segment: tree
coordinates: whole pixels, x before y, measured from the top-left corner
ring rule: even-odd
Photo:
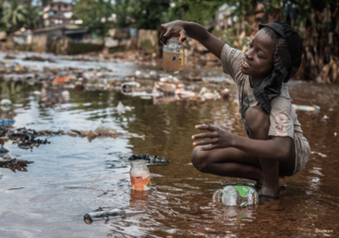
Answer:
[[[130,13],[132,18],[135,20],[134,25],[136,28],[143,29],[156,29],[161,25],[162,21],[164,15],[168,10],[170,6],[170,0],[130,0],[130,3],[129,1],[131,11]]]
[[[41,6],[44,6],[51,2],[53,2],[53,0],[40,0]]]
[[[116,16],[116,18],[115,27],[119,28],[119,29],[127,27],[134,23],[135,20],[130,17],[131,13],[132,13],[133,9],[132,5],[131,5],[129,0],[115,0],[115,2],[113,5],[113,11]]]
[[[34,29],[38,27],[43,24],[39,24],[40,22],[40,17],[38,9],[39,8],[30,4],[26,4],[28,5],[25,5],[26,11],[30,14],[26,15],[26,19],[24,25],[27,29]]]
[[[28,19],[29,12],[27,10],[25,6],[26,5],[20,4],[18,0],[12,0],[9,5],[3,9],[3,13],[2,22],[6,24],[6,26],[11,30],[9,31],[14,31],[25,25],[25,24]]]
[[[269,22],[274,19],[278,19],[287,22],[299,32],[303,39],[304,51],[302,64],[297,76],[306,79],[312,79],[319,77],[326,82],[332,82],[339,81],[339,46],[339,2],[335,0],[324,0],[320,1],[316,0],[273,0],[269,1],[263,0],[246,0],[242,1],[228,0],[227,4],[234,6],[234,10],[231,16],[239,16],[238,20],[244,26],[248,26],[261,22]],[[246,29],[254,30],[249,27]],[[256,15],[261,17],[252,17]],[[243,30],[246,31],[245,27]]]
[[[113,23],[108,20],[112,15],[113,11],[111,0],[103,1],[105,0],[74,0],[73,17],[83,20],[81,25],[85,27],[89,32],[95,32],[104,39],[104,37],[108,30],[112,27]]]
[[[181,19],[187,21],[191,21],[199,23],[209,28],[213,28],[213,24],[208,24],[212,22],[219,7],[223,5],[227,1],[223,0],[211,0],[213,1],[205,0],[173,0],[173,6],[170,10],[170,20]]]

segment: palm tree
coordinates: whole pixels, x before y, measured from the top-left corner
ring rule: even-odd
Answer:
[[[10,31],[14,31],[25,25],[25,24],[29,18],[30,17],[28,17],[30,13],[25,5],[21,4],[18,0],[11,0],[9,6],[3,8],[3,16],[1,20],[3,22],[10,28]]]
[[[26,28],[29,29],[34,29],[42,25],[40,21],[40,25],[39,23],[40,19],[39,11],[37,6],[30,5],[32,4],[27,4],[25,7],[28,13],[29,13],[26,18],[25,25]]]

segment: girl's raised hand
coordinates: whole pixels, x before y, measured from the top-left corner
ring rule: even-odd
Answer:
[[[230,147],[232,146],[233,134],[227,131],[221,129],[217,127],[209,125],[197,125],[196,124],[195,129],[210,131],[209,132],[193,135],[192,138],[193,140],[198,139],[208,138],[210,139],[195,142],[194,141],[193,146],[210,145],[208,146],[201,147],[201,150],[210,150],[220,148],[225,148]]]
[[[184,22],[179,20],[177,20],[172,22],[166,23],[161,25],[161,30],[160,39],[163,44],[167,44],[168,39],[169,39],[173,36],[179,36],[179,43],[181,44],[186,40],[187,36],[186,32],[184,29]]]

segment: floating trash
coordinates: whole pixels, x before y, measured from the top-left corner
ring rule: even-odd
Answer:
[[[23,149],[27,149],[35,147],[37,147],[41,144],[50,144],[50,142],[45,139],[37,139],[38,136],[42,135],[42,133],[39,133],[33,130],[22,129],[14,130],[9,130],[1,127],[0,132],[0,137],[4,138],[8,138],[8,139],[13,141],[13,143],[17,143],[19,148]]]
[[[145,160],[148,166],[149,165],[165,165],[171,162],[162,157],[147,155],[149,154],[132,154],[128,159],[129,161],[140,160]]]
[[[137,214],[142,214],[145,212],[141,211],[125,211],[121,209],[113,209],[104,211],[100,208],[99,207],[98,211],[91,212],[84,215],[84,221],[86,224],[90,224],[94,222],[92,221],[97,221],[105,219],[114,218],[119,218],[117,217],[125,218],[128,216],[139,215]]]
[[[70,81],[70,79],[66,77],[56,77],[52,82],[54,83],[52,84],[59,83],[65,83]]]
[[[123,211],[119,209],[111,209],[113,210],[104,211],[100,211],[96,212],[88,213],[84,215],[84,220],[86,224],[90,224],[94,221],[99,220],[106,219],[114,217],[120,217],[123,213]]]
[[[320,107],[316,105],[310,106],[304,105],[300,105],[292,104],[292,106],[293,106],[295,110],[306,111],[318,111],[316,112],[320,111]]]
[[[5,125],[10,125],[16,122],[14,121],[16,120],[6,119],[0,119],[0,125],[3,127],[7,126]]]
[[[125,107],[122,103],[120,100],[117,106],[117,111],[120,116],[122,114],[125,113]]]
[[[8,99],[3,99],[2,101],[1,99],[0,105],[2,105],[7,106],[12,104],[12,102]]]
[[[0,167],[10,168],[11,167],[23,167],[28,166],[26,165],[34,162],[32,161],[20,160],[14,159],[10,156],[9,151],[1,145],[0,150]]]

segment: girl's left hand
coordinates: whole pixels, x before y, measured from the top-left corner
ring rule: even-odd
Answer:
[[[194,141],[193,146],[204,145],[208,145],[210,146],[201,147],[201,150],[210,150],[218,148],[225,148],[230,147],[232,146],[232,142],[234,135],[231,133],[214,126],[208,125],[199,125],[195,126],[195,129],[206,130],[210,132],[193,135],[192,138],[193,140],[198,139],[209,138],[208,140],[204,140],[195,142]]]

